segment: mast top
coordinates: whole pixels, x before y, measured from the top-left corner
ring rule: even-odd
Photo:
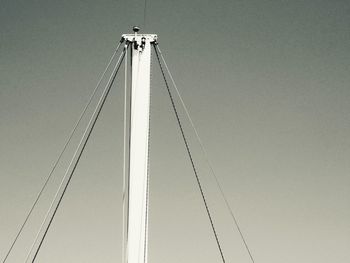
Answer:
[[[135,33],[139,32],[140,28],[137,26],[135,26],[134,25],[133,30]]]
[[[140,27],[136,26],[134,26],[133,29],[134,34],[123,34],[121,38],[129,42],[136,42],[141,44],[141,42],[148,41],[151,43],[157,42],[157,35],[155,34],[138,34],[139,30],[140,32]]]

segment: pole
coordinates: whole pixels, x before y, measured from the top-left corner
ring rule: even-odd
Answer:
[[[128,216],[127,221],[128,227],[127,231],[126,260],[127,263],[147,263],[147,257],[148,221],[148,215],[147,211],[148,207],[147,197],[148,189],[148,158],[149,124],[150,92],[150,74],[151,52],[151,43],[157,39],[156,35],[144,34],[138,34],[139,29],[134,26],[134,34],[126,35],[122,35],[126,40],[131,43],[131,98],[129,101],[130,105],[124,105],[130,108],[130,116],[129,123],[130,127],[129,154],[128,166],[129,166]]]

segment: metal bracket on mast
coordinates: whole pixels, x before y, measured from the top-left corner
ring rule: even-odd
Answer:
[[[125,263],[147,263],[148,217],[148,151],[150,92],[150,75],[151,53],[151,44],[156,42],[158,36],[154,34],[138,34],[139,28],[133,27],[134,34],[123,34],[122,37],[127,43],[131,43],[131,88],[129,104],[124,106],[130,109],[129,124],[129,156],[126,167],[129,167],[128,176],[128,206],[126,242]]]
[[[155,43],[157,40],[157,35],[155,34],[138,34],[138,33],[140,29],[139,28],[135,26],[136,27],[133,27],[134,34],[123,34],[122,37],[123,38],[128,42],[133,43],[134,50],[135,49],[141,51],[143,51],[147,42],[150,43]]]

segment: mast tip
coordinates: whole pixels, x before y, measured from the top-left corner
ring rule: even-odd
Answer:
[[[139,32],[140,28],[137,26],[133,26],[133,30],[135,33]]]

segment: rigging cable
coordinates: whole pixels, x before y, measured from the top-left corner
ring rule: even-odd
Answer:
[[[81,121],[92,101],[99,87],[101,82],[113,60],[121,44],[125,40],[121,39],[119,43],[109,61],[96,86],[83,110],[80,115],[71,132],[60,153],[51,170],[37,196],[30,209],[25,219],[15,237],[13,241],[2,262],[2,263],[6,262],[15,245],[23,230],[32,213],[43,193],[54,172],[64,153],[74,134]]]
[[[174,100],[167,81],[165,75],[160,59],[157,48],[157,44],[154,44],[154,47],[157,58],[161,71],[162,75],[164,79],[165,83],[171,102],[179,127],[182,137],[184,141],[187,152],[189,156],[190,160],[196,179],[205,207],[212,229],[213,233],[215,237],[218,248],[223,262],[225,263],[225,259],[215,227],[212,218],[206,199],[203,190],[197,171],[196,167],[195,167],[191,152],[190,153],[189,145],[186,138],[177,110]]]
[[[28,254],[25,262],[27,262],[33,250],[34,246],[45,223],[60,191],[76,156],[77,157],[66,183],[56,205],[43,235],[37,248],[31,263],[35,262],[35,260],[46,236],[55,216],[60,205],[64,195],[70,182],[84,150],[90,137],[94,127],[100,114],[104,104],[113,84],[120,67],[125,54],[126,49],[128,44],[126,44],[123,51],[118,60],[116,64],[105,88],[101,96],[90,120],[86,128],[77,148],[71,161],[62,180],[58,190],[44,219]],[[81,144],[83,146],[80,148]]]
[[[146,19],[147,11],[146,13],[147,9],[147,0],[144,0],[144,22],[143,20],[144,24],[144,31],[146,28]]]
[[[215,173],[212,165],[208,156],[207,152],[194,124],[187,108],[184,102],[175,82],[169,69],[162,53],[158,45],[156,47],[158,50],[167,71],[170,77],[174,87],[183,107],[191,126],[194,131],[201,148],[207,163],[209,167],[221,194],[224,200],[226,206],[229,211],[242,240],[252,262],[255,263],[255,261],[252,254],[247,242],[239,225],[238,221],[231,208],[222,187]]]

